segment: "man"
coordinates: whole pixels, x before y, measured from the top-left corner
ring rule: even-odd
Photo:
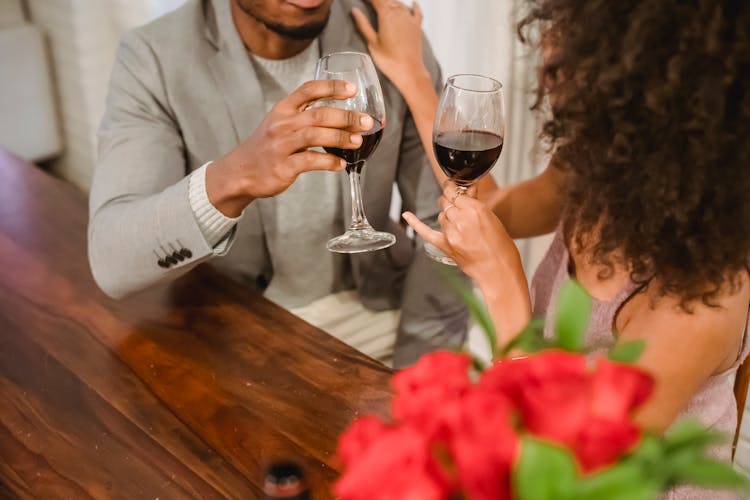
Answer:
[[[421,250],[388,215],[394,181],[408,210],[429,221],[436,221],[440,191],[432,175],[404,101],[393,86],[381,76],[388,118],[382,140],[363,172],[365,210],[374,228],[397,233],[398,244],[386,250],[357,255],[332,254],[325,249],[325,240],[343,232],[350,212],[346,177],[338,157],[307,149],[316,146],[355,148],[371,124],[360,115],[330,108],[306,109],[316,99],[346,98],[354,93],[344,82],[310,82],[319,55],[339,51],[368,51],[349,16],[353,6],[372,12],[359,0],[190,0],[184,7],[124,36],[116,57],[104,119],[99,132],[99,160],[90,197],[89,256],[94,277],[103,291],[117,298],[161,281],[174,279],[207,259],[273,300],[378,359],[388,360],[394,345],[386,330],[397,331],[394,364],[403,367],[434,348],[460,346],[466,333],[466,310]],[[439,69],[432,54],[425,55],[436,85],[439,81]]]

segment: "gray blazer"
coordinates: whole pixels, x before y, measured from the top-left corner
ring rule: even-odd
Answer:
[[[116,56],[104,116],[99,132],[99,157],[90,197],[89,258],[95,280],[109,296],[120,297],[162,281],[174,279],[207,259],[260,292],[274,273],[265,243],[264,217],[272,217],[273,204],[261,199],[254,201],[245,211],[230,240],[220,251],[208,246],[198,226],[189,203],[187,174],[223,154],[252,133],[265,115],[263,96],[252,64],[234,26],[228,0],[192,0],[178,10],[124,35]],[[392,188],[395,181],[403,200],[403,208],[434,224],[438,213],[440,190],[425,159],[424,151],[405,102],[395,87],[381,74],[388,122],[382,141],[363,173],[365,211],[373,226],[397,233],[398,243],[387,250],[351,256],[353,278],[364,306],[376,310],[402,308],[395,363],[404,366],[431,349],[461,345],[466,333],[466,311],[457,296],[444,283],[437,268],[389,216]],[[368,51],[349,14],[354,5],[371,14],[370,8],[360,0],[335,0],[327,27],[320,37],[321,53],[347,50]],[[427,47],[425,58],[436,85],[441,80],[438,64]],[[347,205],[341,213],[347,224],[350,210]],[[341,174],[341,182],[348,186],[346,176]]]

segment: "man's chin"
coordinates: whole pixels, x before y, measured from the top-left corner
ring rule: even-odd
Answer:
[[[286,38],[294,40],[307,40],[316,38],[322,33],[326,26],[328,21],[328,17],[325,20],[300,26],[288,26],[277,23],[264,23],[268,29]]]

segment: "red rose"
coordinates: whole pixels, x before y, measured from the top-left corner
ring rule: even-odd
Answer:
[[[587,420],[586,425],[582,427],[573,445],[573,450],[581,465],[583,471],[590,472],[601,467],[615,463],[619,457],[630,450],[640,441],[640,429],[626,419],[614,421],[609,421],[592,417]]]
[[[371,415],[366,415],[355,420],[345,433],[340,437],[338,449],[338,458],[344,467],[348,467],[364,455],[374,442],[380,437],[386,434],[390,428],[376,417]]]
[[[519,441],[515,426],[534,435],[563,445],[572,450],[584,471],[588,472],[615,462],[639,442],[640,430],[630,421],[630,414],[651,395],[653,380],[640,369],[600,359],[590,361],[581,354],[553,351],[524,358],[499,362],[484,374],[478,384],[472,384],[468,377],[469,357],[442,351],[423,357],[418,364],[394,376],[396,394],[393,404],[394,425],[386,425],[375,417],[362,417],[341,437],[338,455],[346,470],[335,486],[336,492],[344,500],[375,499],[447,499],[456,494],[479,500],[511,498],[511,472],[519,451]]]
[[[585,472],[612,463],[637,443],[640,433],[630,421],[630,413],[647,398],[652,388],[652,379],[638,368],[613,363],[598,358],[594,371],[588,369],[586,357],[577,353],[550,352],[521,359],[500,362],[485,374],[480,383],[483,389],[503,392],[512,400],[520,412],[523,426],[532,434],[564,445],[573,450]]]
[[[438,416],[438,409],[449,406],[451,402],[459,400],[469,391],[472,386],[468,373],[470,361],[468,356],[444,351],[438,351],[422,357],[416,365],[398,372],[392,380],[396,393],[392,406],[392,414],[397,421],[406,422],[422,430],[431,440],[443,433],[444,426]]]
[[[395,427],[383,426],[382,431],[357,457],[351,457],[344,473],[334,487],[336,494],[343,500],[363,500],[367,499],[382,500],[441,500],[450,498],[451,489],[442,471],[431,454],[431,448],[424,435],[417,430],[410,427]],[[369,436],[371,423],[364,423],[358,432]],[[342,439],[342,448],[350,445]],[[363,442],[350,436],[358,443]]]
[[[589,375],[586,368],[586,359],[582,355],[562,352],[551,352],[528,357],[499,362],[484,374],[480,383],[481,387],[500,391],[508,396],[521,413],[524,426],[533,434],[565,444],[572,444],[585,421],[588,411],[588,397]]]
[[[592,412],[599,417],[620,420],[630,415],[633,410],[645,402],[651,394],[653,387],[653,380],[648,374],[633,366],[612,362],[602,357],[596,360],[596,368],[593,374],[592,382]]]
[[[615,462],[620,456],[636,446],[640,438],[640,430],[631,422],[631,413],[650,396],[653,388],[653,379],[647,374],[636,367],[612,362],[602,357],[596,360],[596,366],[591,376],[589,411],[586,422],[574,444],[574,449],[585,471],[590,471]]]
[[[521,398],[529,383],[545,383],[550,380],[569,380],[577,383],[586,375],[586,359],[583,355],[559,351],[550,351],[531,356],[504,360],[499,361],[483,374],[480,383],[481,387],[498,390],[506,394],[514,400]]]
[[[518,438],[512,426],[512,408],[509,401],[504,396],[483,391],[473,391],[462,400],[460,416],[453,431],[449,447],[457,470],[462,492],[474,500],[498,500],[511,498],[511,472],[518,449]]]

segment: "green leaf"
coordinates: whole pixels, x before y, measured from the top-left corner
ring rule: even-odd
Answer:
[[[473,369],[477,372],[480,373],[484,372],[487,368],[485,364],[481,359],[474,355],[470,353],[468,353],[469,356],[471,360],[471,364],[472,368]]]
[[[532,318],[520,333],[503,348],[500,354],[504,356],[512,351],[517,349],[530,354],[555,346],[550,341],[544,338],[544,318]]]
[[[471,352],[461,347],[457,347],[448,350],[456,354],[468,356],[470,360],[471,369],[479,373],[484,372],[487,368],[486,363],[482,359],[475,355]]]
[[[678,420],[666,433],[665,438],[667,442],[673,442],[690,441],[705,435],[706,431],[705,427],[698,421],[694,419]]]
[[[627,461],[640,464],[643,466],[650,467],[657,466],[664,460],[664,449],[663,442],[659,439],[651,435],[645,435],[636,449],[627,457]]]
[[[727,441],[729,437],[719,432],[707,430],[699,421],[693,420],[686,420],[675,423],[672,427],[666,434],[664,439],[665,449],[668,454],[686,449],[697,450],[702,450],[707,446],[713,444],[719,444]]]
[[[608,354],[608,359],[612,361],[632,364],[639,358],[645,348],[645,341],[641,340],[637,340],[629,342],[613,347]]]
[[[497,350],[497,338],[495,329],[489,312],[482,301],[475,294],[472,288],[465,283],[451,272],[443,270],[443,275],[445,280],[461,297],[466,304],[470,314],[483,331],[488,341],[493,357]]]
[[[520,459],[513,472],[514,476],[513,481],[515,497],[520,500],[555,500],[572,499],[571,492],[577,473],[576,464],[569,451],[557,446],[526,436],[522,440]]]
[[[692,484],[709,487],[748,488],[748,483],[740,474],[733,470],[731,464],[707,458],[705,454],[707,446],[721,443],[726,441],[729,437],[721,433],[705,429],[698,421],[689,420],[676,423],[663,439],[664,458],[661,467],[664,472],[663,479],[665,488],[680,484]]]
[[[699,458],[683,465],[677,473],[678,479],[677,484],[690,484],[708,487],[742,488],[748,486],[747,480],[741,474],[734,470],[730,463],[704,458]]]
[[[652,500],[656,498],[659,492],[659,485],[645,477],[643,469],[637,463],[623,462],[584,478],[576,483],[574,489],[574,499],[579,500]]]
[[[558,296],[557,303],[556,325],[557,345],[563,349],[578,352],[582,350],[586,331],[589,321],[591,306],[591,301],[586,291],[575,280],[568,280],[563,285]]]
[[[640,467],[646,477],[662,491],[675,485],[675,476],[674,471],[680,467],[683,462],[692,460],[698,456],[691,450],[685,450],[687,453],[668,453],[665,439],[650,435],[644,435],[639,445],[624,461],[635,464]]]

